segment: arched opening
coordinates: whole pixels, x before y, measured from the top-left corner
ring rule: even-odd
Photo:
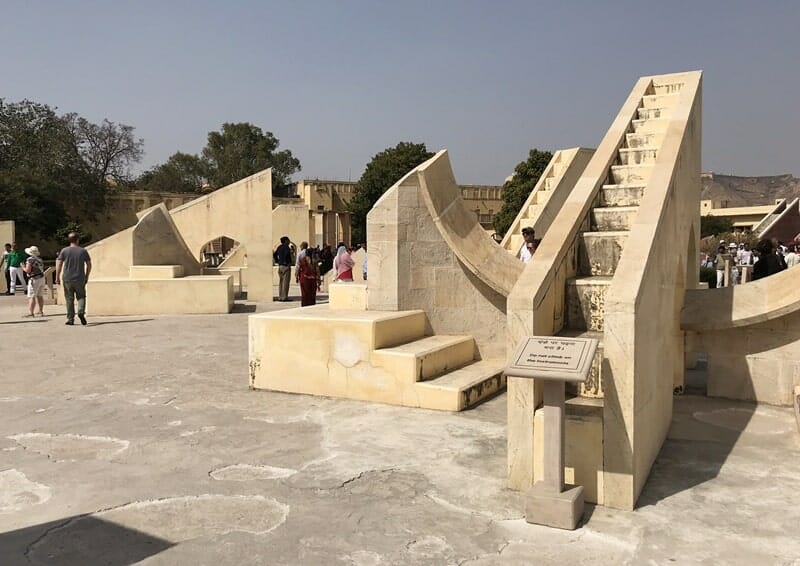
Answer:
[[[232,238],[223,235],[212,239],[205,243],[200,249],[199,258],[204,267],[211,268],[218,267],[236,253],[242,251],[240,243]]]

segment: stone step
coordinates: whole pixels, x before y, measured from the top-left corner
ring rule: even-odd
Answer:
[[[545,178],[544,184],[544,188],[549,191],[550,190],[555,186],[556,178],[555,176],[550,176]]]
[[[415,391],[418,396],[419,406],[425,408],[440,408],[444,406],[452,407],[451,410],[458,411],[474,406],[504,388],[506,384],[506,380],[503,374],[506,364],[506,359],[492,359],[478,361],[428,381],[420,382],[415,385]]]
[[[606,232],[607,231],[625,231],[629,230],[638,212],[638,206],[619,206],[604,208],[600,207],[592,209],[591,214],[592,225],[596,231]]]
[[[530,204],[526,212],[526,219],[530,219],[532,220],[537,218],[543,207],[543,204]]]
[[[642,133],[630,133],[626,134],[626,144],[628,148],[634,149],[647,147],[660,148],[664,136],[664,132],[646,132]]]
[[[600,194],[600,207],[626,206],[639,206],[645,189],[645,185],[603,185]]]
[[[605,294],[611,282],[611,277],[594,276],[575,278],[567,280],[565,301],[566,325],[566,330],[590,330],[603,331],[604,303]]]
[[[665,107],[658,107],[656,108],[640,108],[637,110],[638,118],[646,120],[657,119],[669,118],[672,109]]]
[[[684,83],[680,82],[676,83],[654,84],[653,87],[653,92],[657,95],[664,94],[668,94],[679,93]]]
[[[631,165],[654,164],[658,155],[658,148],[623,148],[619,150],[619,160],[622,165]]]
[[[675,93],[669,93],[646,95],[642,98],[643,108],[649,108],[672,107],[677,101],[677,92]]]
[[[579,396],[584,398],[603,399],[602,369],[603,349],[603,332],[593,331],[574,331],[566,330],[559,333],[559,336],[578,338],[590,338],[597,339],[599,343],[587,380],[583,383],[579,384],[567,384],[567,393]],[[575,405],[580,405],[580,402],[576,402]]]
[[[610,168],[610,180],[609,184],[634,185],[646,185],[652,171],[653,164],[647,164],[645,165],[615,165]]]
[[[650,119],[646,120],[642,119],[635,119],[631,121],[631,123],[634,133],[665,133],[670,120],[666,119]]]
[[[622,250],[627,239],[629,232],[625,231],[608,231],[604,232],[583,232],[580,236],[578,255],[578,273],[583,276],[612,276],[616,270]]]
[[[538,190],[534,196],[534,200],[533,204],[543,205],[549,200],[553,193],[552,191],[546,190]]]
[[[372,364],[382,367],[400,379],[407,380],[412,382],[425,380],[462,367],[472,362],[475,355],[475,344],[472,336],[460,336],[434,335],[397,346],[375,350],[372,354]]]

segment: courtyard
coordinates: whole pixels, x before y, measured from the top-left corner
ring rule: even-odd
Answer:
[[[64,306],[46,306],[47,317],[23,321],[24,298],[0,297],[0,347],[4,365],[0,385],[0,563],[4,565],[145,564],[237,565],[536,564],[800,564],[800,440],[791,409],[686,395],[676,398],[672,427],[634,512],[589,506],[582,527],[571,533],[525,523],[522,494],[506,489],[506,395],[499,395],[473,409],[456,414],[349,401],[248,390],[247,315],[267,309],[294,308],[300,304],[238,304],[233,315],[90,317],[88,326],[64,327]],[[300,342],[287,357],[315,356]]]

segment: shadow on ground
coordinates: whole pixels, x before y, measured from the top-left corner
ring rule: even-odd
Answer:
[[[0,534],[0,555],[2,564],[26,564],[56,566],[66,566],[100,564],[108,566],[129,566],[164,551],[176,545],[168,541],[91,516],[80,515]]]
[[[733,407],[730,401],[720,399],[709,408],[709,399],[701,396],[687,395],[677,400],[673,412],[672,424],[667,438],[660,450],[636,507],[652,506],[669,497],[687,490],[716,478],[756,411],[756,403],[737,402]]]
[[[130,323],[149,322],[154,319],[133,319],[131,320],[105,321],[97,322],[88,322],[87,326],[97,326],[113,324],[125,324]]]
[[[231,310],[231,313],[252,313],[256,312],[257,306],[256,304],[242,304],[236,303]]]

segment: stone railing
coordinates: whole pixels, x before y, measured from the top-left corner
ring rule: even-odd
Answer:
[[[654,92],[681,85],[654,165],[614,276],[605,298],[603,378],[605,382],[604,435],[604,483],[605,505],[632,510],[669,429],[672,417],[673,393],[677,384],[682,386],[684,370],[684,336],[680,326],[680,315],[686,287],[697,287],[699,269],[696,258],[699,229],[701,114],[701,71],[650,78]]]

